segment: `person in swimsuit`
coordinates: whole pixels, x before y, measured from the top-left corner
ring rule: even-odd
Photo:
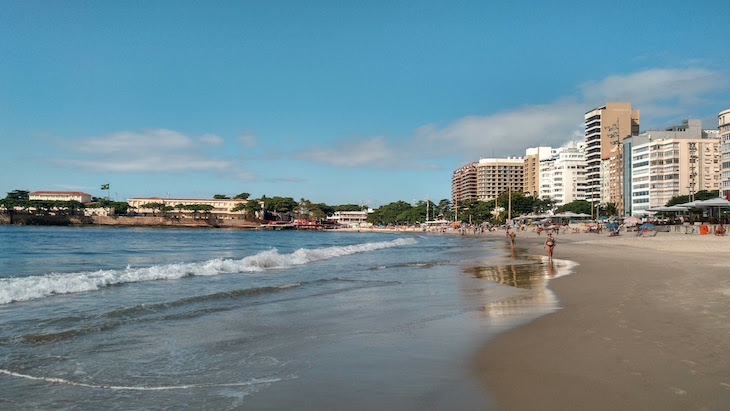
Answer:
[[[513,248],[514,250],[515,239],[516,235],[515,232],[511,232],[509,235],[511,243],[512,250]]]
[[[552,233],[548,233],[548,235],[545,241],[544,248],[547,248],[547,253],[549,261],[550,260],[552,259],[553,251],[553,249],[555,245],[555,240],[552,236]]]

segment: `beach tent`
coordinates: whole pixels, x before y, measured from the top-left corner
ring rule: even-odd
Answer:
[[[730,203],[727,199],[722,197],[717,197],[719,198],[715,198],[702,201],[696,201],[697,204],[694,206],[697,208],[724,207],[730,207]]]
[[[708,209],[710,218],[717,218],[722,220],[724,216],[727,216],[727,214],[730,209],[730,203],[727,199],[722,197],[717,197],[719,198],[715,198],[697,202],[695,208]]]

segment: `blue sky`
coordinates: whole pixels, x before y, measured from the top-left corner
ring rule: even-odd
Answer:
[[[111,183],[111,196],[121,200],[135,196],[210,197],[215,193],[289,196],[332,204],[363,203],[378,206],[399,200],[450,198],[451,171],[467,162],[490,156],[524,155],[525,148],[540,145],[558,146],[582,137],[583,113],[608,101],[629,101],[641,111],[641,130],[678,123],[688,116],[702,119],[704,128],[717,128],[717,113],[730,107],[730,50],[726,45],[730,1],[562,2],[531,2],[259,1],[211,2],[161,1],[83,2],[0,1],[0,194],[14,189],[83,191],[101,197],[100,184]]]

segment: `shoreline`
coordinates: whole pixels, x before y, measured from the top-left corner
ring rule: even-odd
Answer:
[[[730,238],[669,233],[660,233],[655,237],[640,237],[625,235],[619,237],[591,234],[559,234],[554,258],[571,260],[579,264],[571,275],[550,280],[548,286],[558,297],[560,309],[498,335],[475,355],[474,370],[500,409],[727,409],[730,405],[730,358],[727,352],[730,345],[730,252]],[[517,247],[527,247],[530,255],[544,255],[543,244],[545,236],[538,237],[534,232],[518,232]]]

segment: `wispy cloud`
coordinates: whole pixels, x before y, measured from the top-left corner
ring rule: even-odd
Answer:
[[[390,168],[437,168],[433,165],[415,161],[411,155],[412,151],[404,145],[387,141],[385,137],[379,136],[369,138],[336,140],[327,147],[307,149],[295,152],[295,158],[342,167],[352,168],[365,167]]]
[[[391,148],[384,137],[372,137],[372,138],[353,140],[339,140],[335,141],[328,147],[310,149],[297,152],[296,157],[303,159],[343,167],[382,166],[396,166],[398,159],[394,149]]]
[[[307,179],[298,177],[283,177],[279,178],[276,178],[271,181],[277,182],[290,183],[303,183],[308,181]]]
[[[245,147],[250,148],[256,147],[258,144],[258,140],[255,134],[254,135],[251,131],[247,130],[239,136],[237,138],[238,141],[242,143]]]
[[[223,141],[219,136],[208,134],[195,138],[176,131],[165,129],[150,129],[136,132],[132,131],[124,131],[72,141],[64,140],[60,146],[64,154],[47,159],[53,164],[64,167],[76,168],[93,171],[134,172],[171,172],[212,170],[217,171],[232,169],[233,163],[229,160],[213,157],[205,154],[204,147],[221,145]]]
[[[524,154],[524,149],[530,146],[541,145],[559,146],[575,136],[576,131],[582,127],[584,109],[575,99],[563,99],[551,104],[526,106],[485,116],[471,116],[460,118],[441,128],[434,124],[425,125],[414,131],[414,140],[423,142],[422,145],[429,148],[427,155],[436,156],[440,154],[465,153],[473,157],[491,156],[493,152],[498,156]]]
[[[654,104],[658,102],[674,102],[674,106],[683,106],[700,103],[704,94],[727,85],[727,81],[721,73],[701,68],[688,68],[686,69],[651,69],[626,75],[613,75],[599,81],[586,82],[580,86],[584,99],[588,102],[598,103],[602,101],[628,101],[640,108],[646,104]]]
[[[579,85],[576,94],[563,96],[550,103],[528,105],[481,116],[466,116],[442,125],[434,123],[424,125],[415,129],[409,139],[393,142],[381,137],[364,138],[357,140],[335,140],[329,147],[312,149],[296,153],[298,158],[342,167],[423,167],[423,162],[450,154],[472,159],[490,156],[523,155],[526,148],[537,146],[561,146],[570,141],[581,140],[583,136],[584,113],[609,101],[627,101],[640,110],[642,124],[649,124],[672,116],[687,115],[708,102],[707,95],[728,87],[728,80],[723,73],[702,68],[656,68],[623,75],[613,75],[597,81],[590,81]]]
[[[202,142],[212,146],[220,146],[224,145],[224,141],[225,142],[223,138],[214,134],[205,134],[201,136],[200,135],[199,140]]]
[[[236,171],[238,172],[228,173],[220,177],[224,179],[229,179],[245,181],[253,181],[257,179],[257,175],[250,171]]]

